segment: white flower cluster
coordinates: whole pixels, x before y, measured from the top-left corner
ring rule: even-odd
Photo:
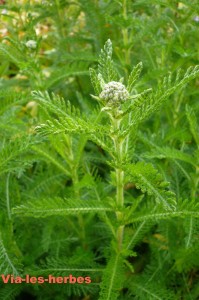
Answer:
[[[30,40],[25,43],[26,47],[32,49],[36,49],[37,45],[37,42],[34,40]]]
[[[129,94],[125,87],[121,82],[112,81],[104,85],[104,89],[103,90],[100,94],[99,97],[104,100],[108,101],[112,101],[116,102],[125,101],[129,96]]]

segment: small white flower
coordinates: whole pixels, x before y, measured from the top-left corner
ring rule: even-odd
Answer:
[[[26,47],[32,49],[36,49],[37,45],[37,42],[34,40],[30,40],[25,43]]]
[[[102,92],[100,93],[99,97],[104,100],[109,101],[117,102],[120,101],[124,101],[128,99],[129,95],[128,91],[127,91],[125,86],[120,82],[113,81],[106,84],[105,83],[104,88]]]
[[[8,13],[7,9],[3,9],[1,13],[3,15],[7,15]]]
[[[196,16],[192,19],[196,22],[199,22],[199,16]]]
[[[39,13],[35,12],[32,12],[28,14],[32,17],[36,17],[35,18],[39,16]]]

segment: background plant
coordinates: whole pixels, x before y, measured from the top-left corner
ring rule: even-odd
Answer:
[[[120,299],[198,299],[198,228],[196,203],[198,194],[198,127],[197,123],[198,109],[198,82],[196,78],[187,85],[186,79],[161,110],[157,102],[147,108],[143,104],[153,104],[154,98],[148,91],[140,96],[135,96],[150,88],[162,95],[170,89],[167,96],[173,92],[175,74],[163,84],[163,78],[169,71],[173,73],[180,67],[184,70],[198,63],[198,9],[197,2],[171,2],[131,1],[105,2],[81,1],[70,3],[64,1],[26,2],[9,1],[2,6],[1,25],[2,42],[0,49],[2,59],[1,68],[1,167],[1,273],[44,274],[54,273],[60,276],[63,265],[67,274],[69,269],[75,273],[83,265],[87,274],[92,277],[94,284],[87,286],[49,286],[45,289],[28,286],[1,286],[1,299],[29,297],[51,299],[81,299],[86,298],[95,299],[99,297],[99,286],[102,281],[103,292],[107,295],[106,283],[110,282],[113,266],[117,266],[110,300],[118,293]],[[133,224],[129,225],[127,217],[122,220],[126,227],[126,235],[123,243],[137,254],[127,251],[116,258],[114,235],[119,226],[110,210],[114,210],[115,182],[113,156],[117,154],[113,147],[108,116],[105,112],[99,113],[99,105],[89,95],[94,94],[89,77],[89,66],[95,70],[98,55],[108,37],[112,40],[114,47],[114,67],[118,76],[115,80],[123,77],[126,85],[132,68],[142,60],[144,66],[140,80],[135,82],[130,93],[133,97],[130,117],[139,121],[158,106],[159,110],[139,125],[139,130],[134,126],[129,128],[129,119],[124,117],[123,130],[130,134],[128,155],[123,160],[134,165],[128,169],[129,176],[124,186],[125,200],[123,215],[132,216]],[[153,215],[154,203],[153,193],[140,182],[140,174],[153,181],[154,186],[169,199],[175,199],[178,207],[173,211],[165,211],[160,202]],[[87,209],[92,208],[93,214],[70,216],[52,216],[52,208],[65,206],[88,205]],[[23,214],[16,218],[11,212],[12,207],[23,205]],[[31,215],[36,207],[42,209],[38,219],[24,217],[25,213]],[[35,135],[34,127],[40,124],[49,124],[42,127],[43,136]],[[160,181],[170,181],[170,189],[176,196],[172,196]],[[50,126],[55,125],[58,134],[49,136]],[[27,48],[29,40],[36,41],[36,48]],[[122,273],[129,278],[122,287]],[[33,99],[30,92],[34,90],[41,90]],[[122,109],[128,109],[129,102],[124,102]],[[99,209],[107,209],[104,213],[96,214]],[[69,99],[72,106],[60,100]],[[100,72],[106,72],[102,62]],[[44,212],[47,205],[51,213]],[[173,213],[176,218],[167,218]],[[64,198],[73,200],[64,202]]]

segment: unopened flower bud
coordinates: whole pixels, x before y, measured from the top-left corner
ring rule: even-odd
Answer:
[[[120,82],[113,81],[106,84],[105,83],[104,88],[102,92],[100,93],[99,97],[104,100],[108,102],[109,101],[117,102],[121,102],[127,100],[129,96],[129,95],[128,91],[127,91],[125,86]]]

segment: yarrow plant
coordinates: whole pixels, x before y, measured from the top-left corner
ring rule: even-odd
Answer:
[[[34,40],[28,40],[25,44],[27,48],[34,49],[38,48],[37,47],[37,42]]]
[[[169,1],[127,1],[86,0],[70,1],[20,1],[0,1],[1,24],[0,65],[0,225],[0,300],[57,300],[61,299],[74,300],[198,300],[199,240],[199,214],[198,206],[199,184],[199,115],[198,62],[198,0]],[[57,283],[11,284],[11,278],[50,278],[58,278]],[[70,282],[61,283],[62,278],[71,278]],[[83,280],[90,277],[89,283]]]
[[[137,253],[135,246],[137,241],[157,223],[174,217],[185,217],[191,214],[193,218],[198,216],[194,202],[185,207],[185,203],[177,202],[175,194],[159,170],[155,168],[153,164],[136,159],[134,155],[135,140],[140,122],[147,118],[163,104],[168,98],[176,90],[198,75],[199,67],[190,67],[183,76],[178,72],[176,79],[172,81],[170,76],[164,79],[164,84],[160,85],[156,91],[148,89],[138,94],[134,94],[134,85],[142,70],[142,63],[137,64],[132,70],[125,87],[118,75],[112,60],[112,43],[108,39],[100,55],[98,73],[93,69],[89,70],[95,93],[92,97],[98,101],[99,108],[89,116],[82,114],[61,98],[52,94],[36,91],[32,93],[34,100],[39,102],[41,108],[48,111],[49,120],[45,123],[40,124],[36,129],[43,136],[61,135],[64,139],[68,155],[67,160],[69,169],[71,173],[74,190],[68,199],[59,197],[47,199],[39,199],[14,208],[13,213],[19,216],[31,216],[35,218],[43,218],[55,215],[64,216],[76,215],[83,249],[87,249],[88,245],[85,244],[85,221],[81,214],[88,213],[97,214],[99,219],[105,226],[107,233],[106,245],[101,255],[107,261],[105,266],[98,262],[93,269],[96,273],[101,272],[99,300],[131,299],[132,295],[138,295],[138,299],[148,299],[148,293],[153,295],[152,299],[175,299],[175,293],[171,291],[161,282],[157,283],[159,291],[154,292],[146,281],[146,291],[142,289],[142,282],[145,282],[144,277],[134,277],[134,266],[132,262]],[[88,139],[107,153],[106,162],[110,169],[110,173],[108,179],[110,183],[110,189],[105,189],[98,187],[99,181],[97,184],[91,183],[91,191],[84,194],[84,189],[81,189],[81,185],[77,170],[81,153],[76,153],[78,159],[77,161],[71,151],[72,143],[78,144],[79,139],[83,139],[81,143],[81,152]],[[132,186],[137,188],[128,190],[127,186]],[[97,283],[98,279],[94,279],[93,285]],[[91,270],[85,267],[85,272]],[[75,267],[77,272],[82,270]]]

